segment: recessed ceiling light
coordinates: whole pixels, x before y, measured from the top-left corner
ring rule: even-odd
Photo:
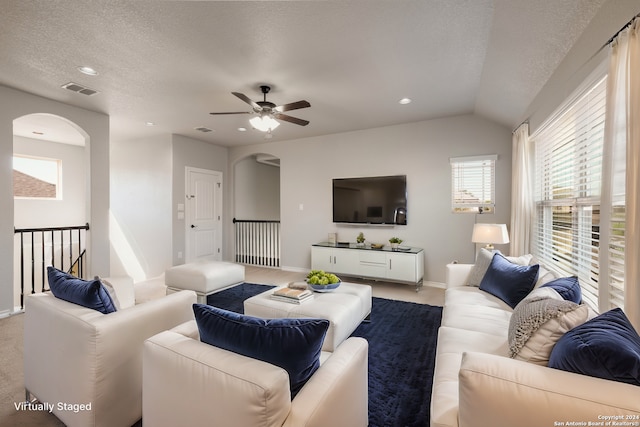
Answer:
[[[413,101],[409,98],[403,98],[399,100],[399,103],[403,105],[405,105],[410,103]]]
[[[238,130],[238,131],[243,132],[247,131],[247,129],[243,127],[239,127]]]
[[[90,67],[86,66],[80,66],[76,68],[81,72],[81,73],[92,76],[97,76],[99,73],[94,69]]]
[[[145,125],[151,127],[156,125],[154,124],[156,123],[152,122],[149,121],[145,123]]]

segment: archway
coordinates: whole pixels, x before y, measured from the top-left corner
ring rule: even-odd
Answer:
[[[90,207],[87,214],[91,228],[88,257],[89,276],[97,275],[106,277],[110,275],[111,258],[109,232],[110,182],[110,152],[109,115],[76,107],[0,85],[0,97],[3,101],[3,107],[0,111],[0,199],[3,207],[0,211],[0,274],[4,277],[13,277],[14,208],[12,166],[14,120],[27,115],[46,112],[63,118],[77,125],[78,132],[85,133],[86,144],[85,151],[87,164],[90,164]],[[14,292],[13,281],[0,282],[0,317],[9,315],[14,311],[13,296]]]
[[[280,267],[280,158],[269,154],[259,153],[242,158],[236,162],[233,169],[234,195],[233,199],[234,223],[234,261],[247,264],[276,267]]]
[[[84,266],[87,258],[82,255],[87,246],[89,237],[86,226],[90,221],[90,166],[88,151],[88,135],[80,126],[60,116],[49,114],[35,113],[19,117],[13,121],[13,149],[14,225],[16,232],[14,236],[14,308],[23,306],[23,295],[46,289],[45,268],[50,264],[78,275],[86,273]]]

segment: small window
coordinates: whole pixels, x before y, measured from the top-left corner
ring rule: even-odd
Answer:
[[[14,198],[21,198],[52,199],[61,199],[61,187],[60,183],[61,169],[61,160],[15,155],[13,157],[13,182]]]
[[[495,208],[495,164],[497,159],[497,155],[487,155],[485,156],[459,157],[450,159],[452,179],[452,212],[457,213],[493,213]]]

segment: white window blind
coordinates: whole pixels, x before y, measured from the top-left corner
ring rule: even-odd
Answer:
[[[548,125],[532,138],[535,149],[535,192],[536,214],[533,241],[533,253],[542,263],[566,276],[577,275],[582,286],[583,299],[595,309],[599,309],[600,287],[604,285],[613,291],[610,301],[613,306],[622,306],[624,294],[615,290],[623,281],[624,251],[624,207],[614,207],[611,203],[601,199],[603,152],[606,98],[606,78],[603,78],[573,101]],[[602,256],[602,250],[607,251],[607,256]]]
[[[495,205],[495,164],[497,159],[497,155],[489,155],[485,156],[459,157],[450,159],[452,179],[452,211],[456,213],[463,213],[467,212],[474,213],[493,212]]]

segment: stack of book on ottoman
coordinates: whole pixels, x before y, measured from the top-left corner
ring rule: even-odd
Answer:
[[[295,283],[290,283],[288,287],[281,288],[273,292],[271,296],[272,299],[285,302],[296,304],[300,304],[313,298],[313,292],[306,288],[306,283],[299,284],[294,282]]]

